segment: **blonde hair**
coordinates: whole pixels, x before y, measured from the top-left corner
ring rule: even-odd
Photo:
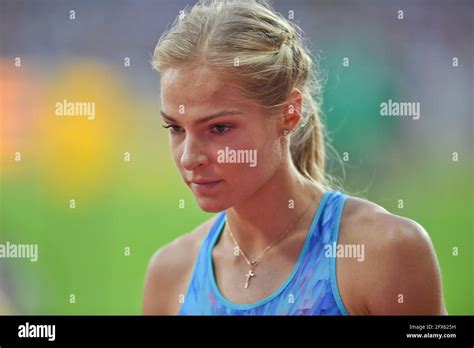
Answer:
[[[168,31],[162,35],[155,49],[152,64],[154,68],[163,73],[168,68],[199,66],[211,67],[221,76],[236,82],[245,97],[270,110],[287,102],[294,88],[298,89],[302,95],[302,112],[300,123],[291,134],[290,143],[291,158],[299,173],[314,183],[322,187],[329,187],[329,178],[325,173],[325,148],[323,124],[320,119],[321,85],[314,72],[314,64],[309,51],[304,44],[300,29],[275,12],[266,1],[250,0],[245,1],[225,0],[201,0],[190,9],[183,10]]]

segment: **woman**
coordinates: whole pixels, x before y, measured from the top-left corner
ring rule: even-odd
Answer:
[[[165,128],[169,129],[171,151],[180,174],[193,193],[200,209],[220,214],[158,250],[151,260],[147,274],[144,295],[144,314],[173,315],[269,315],[446,314],[442,296],[440,274],[435,254],[427,233],[416,222],[391,214],[376,204],[332,190],[324,168],[325,149],[318,99],[311,98],[320,88],[313,76],[312,60],[298,30],[265,3],[254,1],[204,1],[182,14],[168,33],[161,38],[154,52],[153,65],[161,74],[161,112]]]

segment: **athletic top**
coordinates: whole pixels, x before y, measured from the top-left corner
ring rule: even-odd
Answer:
[[[338,192],[326,191],[322,197],[298,259],[291,273],[285,282],[271,295],[257,302],[248,304],[237,304],[230,301],[223,296],[217,286],[212,263],[212,250],[222,231],[226,220],[226,212],[221,212],[209,232],[203,240],[194,267],[192,277],[179,312],[180,315],[349,315],[340,297],[337,284],[336,271],[336,257],[325,257],[325,246],[338,242],[339,227],[343,208],[347,195]]]

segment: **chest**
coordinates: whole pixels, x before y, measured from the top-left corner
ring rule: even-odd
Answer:
[[[291,247],[283,245],[280,248],[273,250],[266,255],[256,267],[250,267],[242,257],[241,255],[235,255],[221,248],[217,247],[213,250],[212,257],[215,282],[220,293],[229,301],[236,304],[244,304],[255,303],[272,295],[295,277],[298,269],[298,263],[302,250],[304,240],[300,240],[293,243]]]

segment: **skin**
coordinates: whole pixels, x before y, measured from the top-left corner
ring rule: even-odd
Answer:
[[[259,265],[248,289],[242,290],[248,266],[242,257],[233,255],[234,245],[226,228],[217,242],[212,253],[216,279],[220,292],[233,303],[253,303],[268,296],[278,289],[290,274],[300,254],[303,243],[319,204],[323,191],[300,175],[291,160],[288,140],[283,134],[284,129],[293,130],[297,125],[301,108],[301,93],[295,89],[285,105],[271,116],[253,102],[244,98],[237,89],[205,68],[189,69],[168,69],[162,76],[162,109],[164,125],[170,126],[170,146],[173,158],[184,182],[190,187],[200,208],[208,212],[218,212],[226,210],[229,224],[241,248],[250,259],[254,260],[268,245],[274,241],[299,217],[291,232],[268,252]],[[446,314],[442,294],[440,272],[433,246],[425,230],[416,222],[391,214],[376,204],[351,196],[346,201],[340,226],[339,244],[362,244],[365,248],[364,262],[358,262],[356,258],[339,258],[336,263],[338,287],[343,301],[350,315],[429,315]],[[143,312],[147,315],[176,315],[181,305],[179,299],[187,290],[201,242],[213,224],[215,217],[158,250],[150,261],[145,282]],[[226,147],[233,149],[253,149],[257,151],[258,165],[252,168],[247,164],[217,163],[217,151]],[[203,191],[190,182],[203,179],[220,182],[211,190]],[[224,110],[237,112],[232,115],[223,115],[201,123],[196,122]],[[295,202],[294,209],[289,209],[289,199]],[[179,113],[181,104],[185,106],[184,113]]]

